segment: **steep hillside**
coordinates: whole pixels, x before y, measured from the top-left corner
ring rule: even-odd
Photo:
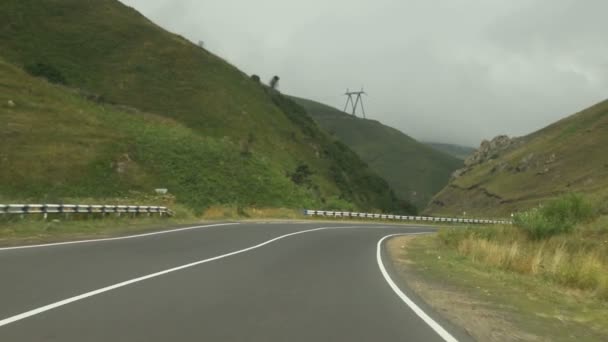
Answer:
[[[420,208],[424,208],[432,197],[446,185],[452,172],[462,166],[462,161],[438,151],[409,137],[396,129],[384,125],[376,121],[357,118],[331,107],[309,100],[297,98],[292,99],[303,106],[319,125],[355,151],[370,167],[387,180],[398,196],[412,202]]]
[[[440,143],[428,142],[424,143],[442,152],[462,160],[466,159],[475,152],[475,148],[464,146],[452,144]]]
[[[562,120],[526,137],[511,139],[503,136],[482,144],[481,148],[465,162],[466,168],[457,172],[457,177],[440,193],[436,196],[427,211],[436,214],[460,214],[464,211],[474,214],[493,215],[507,215],[514,211],[535,206],[547,199],[567,192],[577,192],[586,194],[596,201],[604,211],[608,210],[608,100]]]
[[[216,203],[241,203],[245,205],[299,205],[313,199],[270,164],[258,158],[242,157],[239,146],[225,143],[218,139],[200,136],[176,121],[162,117],[90,102],[77,93],[34,78],[0,60],[0,120],[5,124],[0,127],[0,136],[3,142],[0,146],[0,197],[6,199],[32,199],[40,201],[60,201],[64,198],[115,198],[130,196],[139,199],[152,192],[153,188],[166,187],[184,204],[197,209]]]
[[[333,208],[397,211],[399,204],[386,182],[376,175],[351,151],[321,132],[303,110],[279,94],[269,90],[224,61],[180,37],[163,30],[133,10],[114,0],[85,1],[75,0],[8,0],[0,3],[0,54],[2,61],[0,112],[3,121],[9,123],[3,134],[0,198],[62,198],[66,196],[121,196],[133,191],[150,191],[153,187],[166,186],[175,191],[179,199],[198,210],[212,204],[227,204],[301,207],[311,205]],[[54,86],[28,76],[14,65],[66,86]],[[119,165],[134,164],[130,170],[141,176],[125,176]],[[16,106],[6,105],[10,99]]]

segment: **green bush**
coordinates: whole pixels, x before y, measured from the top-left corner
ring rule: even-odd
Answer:
[[[526,212],[516,214],[513,221],[514,225],[526,232],[530,238],[536,239],[538,240],[550,237],[554,235],[571,231],[573,229],[573,225],[567,222],[551,221],[547,218],[539,208],[536,208]]]
[[[299,185],[310,184],[311,182],[310,177],[313,173],[310,169],[308,165],[304,164],[299,164],[296,169],[291,175],[291,179],[295,184]]]
[[[537,240],[545,239],[555,235],[572,232],[576,224],[590,220],[595,216],[595,212],[592,206],[582,196],[574,194],[570,194],[551,201],[547,205],[514,215],[514,224],[528,234],[530,238]]]
[[[349,211],[351,212],[356,210],[356,207],[351,203],[344,199],[333,196],[329,198],[328,198],[323,206],[325,210],[340,211]]]
[[[398,202],[399,209],[397,213],[397,214],[406,215],[418,215],[418,209],[415,205],[408,201],[407,200],[399,199]]]
[[[545,207],[541,208],[543,212],[549,219],[570,222],[574,224],[588,221],[595,217],[595,211],[593,207],[583,196],[576,194],[569,194],[551,202]]]
[[[42,77],[48,80],[49,82],[57,84],[67,84],[67,81],[63,75],[58,69],[51,65],[43,63],[36,63],[32,64],[25,65],[25,70],[31,75],[37,77]]]

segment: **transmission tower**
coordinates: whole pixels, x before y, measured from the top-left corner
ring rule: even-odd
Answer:
[[[344,96],[347,96],[346,106],[345,104],[344,112],[346,112],[349,107],[349,103],[351,105],[352,111],[352,116],[356,116],[357,109],[360,103],[363,116],[363,118],[366,118],[366,115],[363,103],[363,95],[368,95],[363,90],[362,88],[361,91],[351,92],[348,88]]]

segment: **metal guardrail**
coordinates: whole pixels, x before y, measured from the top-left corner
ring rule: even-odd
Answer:
[[[161,216],[165,215],[172,216],[174,213],[166,207],[154,206],[137,206],[115,205],[83,205],[61,204],[0,204],[0,215],[13,214],[43,214],[46,218],[48,214],[92,214],[96,213],[105,214],[115,213],[119,215],[123,213],[140,214],[152,214],[157,213]]]
[[[387,220],[404,221],[427,222],[442,222],[457,223],[480,224],[511,224],[512,222],[504,220],[474,219],[437,217],[415,216],[392,215],[386,214],[361,213],[355,212],[326,211],[314,210],[305,210],[305,216],[312,216],[328,217],[339,218],[355,218],[376,219]]]

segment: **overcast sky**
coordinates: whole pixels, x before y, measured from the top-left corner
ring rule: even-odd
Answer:
[[[163,27],[195,42],[204,41],[206,48],[250,74],[258,74],[266,81],[276,74],[281,76],[281,92],[313,99],[340,108],[345,105],[344,90],[364,88],[370,94],[365,100],[368,116],[395,127],[420,140],[455,143],[478,146],[480,141],[501,134],[524,135],[608,97],[608,0],[289,0],[122,0]]]

